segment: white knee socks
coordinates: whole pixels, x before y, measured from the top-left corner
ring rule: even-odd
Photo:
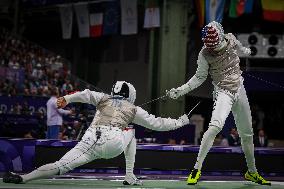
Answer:
[[[136,139],[134,136],[126,148],[124,152],[126,165],[126,175],[130,175],[133,174],[134,165],[135,161],[136,149]]]

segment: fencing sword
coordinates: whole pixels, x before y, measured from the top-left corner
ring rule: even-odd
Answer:
[[[192,112],[201,102],[200,100],[189,112],[187,115],[188,117]]]
[[[168,96],[166,95],[161,96],[159,97],[146,102],[140,105],[137,106],[143,106],[147,104],[149,104],[155,101],[157,101],[166,97]]]
[[[250,77],[260,81],[269,85],[283,89],[284,89],[284,86],[281,85],[277,83],[266,80],[256,76],[252,75],[248,73],[246,73],[244,74]]]
[[[140,105],[137,106],[143,106],[147,104],[149,104],[155,101],[157,101],[166,97],[168,96],[166,95],[162,95],[164,96],[161,96],[157,98],[151,100]],[[187,115],[188,117],[192,112],[201,102],[200,100],[189,112]]]

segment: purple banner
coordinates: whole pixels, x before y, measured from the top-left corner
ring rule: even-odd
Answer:
[[[12,171],[15,172],[27,172],[33,170],[35,167],[36,159],[36,155],[39,155],[39,150],[37,153],[36,148],[39,147],[46,147],[44,150],[49,152],[54,151],[58,147],[59,152],[63,149],[68,150],[76,145],[78,141],[71,141],[49,140],[20,139],[0,138],[0,172]],[[180,152],[187,153],[187,156],[189,156],[193,153],[197,153],[199,150],[199,146],[186,145],[150,144],[138,144],[137,147],[138,153],[145,151],[153,152],[164,151]],[[272,155],[275,157],[282,157],[284,153],[284,148],[255,148],[255,154],[263,158],[267,155]],[[210,151],[211,152],[217,154],[243,154],[241,147],[223,147],[213,146]],[[46,159],[42,159],[41,162],[49,161],[50,157],[46,157]],[[57,154],[53,154],[57,159],[62,158]],[[283,173],[283,169],[279,168],[278,173]],[[84,168],[77,168],[80,170],[84,170]],[[155,153],[153,153],[153,157],[155,157]],[[278,167],[282,165],[276,164]],[[136,167],[139,168],[139,165]]]
[[[48,99],[48,97],[43,97],[25,96],[11,96],[13,97],[5,96],[0,96],[0,110],[5,113],[9,113],[10,110],[17,104],[21,105],[22,106],[25,104],[27,104],[29,108],[30,113],[32,114],[38,111],[40,111],[44,112],[45,115],[46,113],[46,103]]]

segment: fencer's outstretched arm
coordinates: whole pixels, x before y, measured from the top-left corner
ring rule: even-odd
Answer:
[[[240,52],[246,55],[250,55],[251,53],[251,49],[243,46],[243,44],[238,40],[236,38],[232,33],[229,33],[227,34],[229,38],[233,39],[233,40],[236,44],[238,48],[236,49],[238,49],[238,53]]]
[[[181,86],[180,87],[171,89],[168,93],[169,97],[174,99],[179,98],[177,97],[182,96],[194,89],[200,86],[206,79],[208,75],[208,70],[209,66],[208,63],[202,54],[203,53],[199,53],[198,59],[197,61],[198,67],[195,74],[188,82]]]
[[[67,104],[69,103],[76,102],[86,103],[91,104],[96,106],[98,104],[105,94],[103,93],[92,91],[88,90],[90,89],[85,89],[84,91],[73,93],[75,94],[65,95],[64,98]]]
[[[189,120],[186,114],[182,115],[179,119],[166,118],[156,117],[154,115],[150,114],[139,106],[137,106],[137,110],[133,123],[137,124],[152,130],[161,131],[167,131],[176,129],[186,125],[189,123]]]

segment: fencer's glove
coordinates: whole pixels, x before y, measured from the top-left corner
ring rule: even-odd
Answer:
[[[64,97],[59,97],[56,102],[57,108],[64,108],[67,104],[67,103]]]
[[[181,120],[184,126],[185,125],[189,124],[189,119],[187,114],[182,115],[180,118],[179,116],[179,120]]]
[[[166,90],[166,95],[173,99],[177,99],[180,95],[178,90],[174,88],[173,88],[169,91]]]
[[[251,49],[246,47],[242,47],[241,50],[245,55],[250,55],[251,53]]]
[[[166,91],[166,95],[173,99],[175,99],[179,98],[179,97],[184,95],[190,91],[191,91],[190,87],[188,83],[185,84],[177,88],[173,88],[169,91]]]

